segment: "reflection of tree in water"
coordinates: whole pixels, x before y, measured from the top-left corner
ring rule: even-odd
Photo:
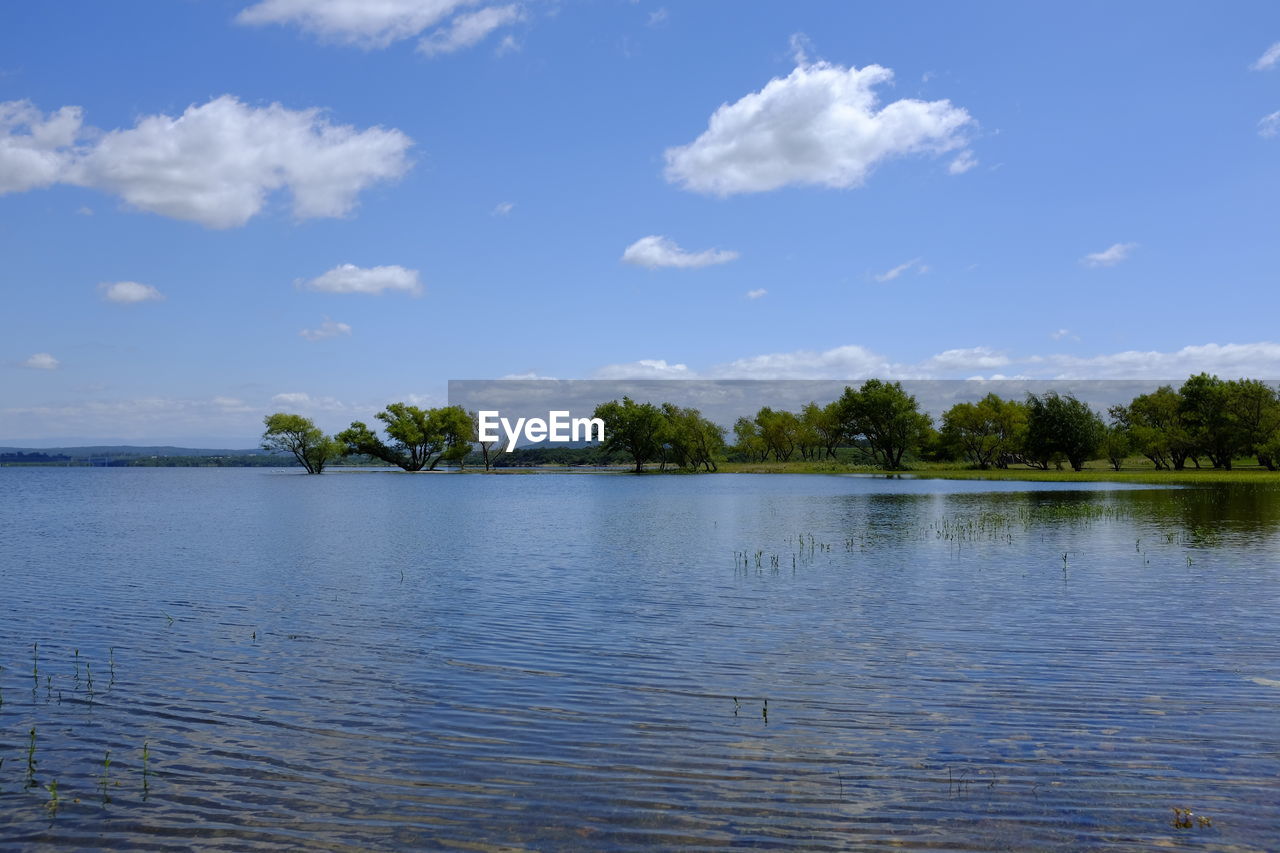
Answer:
[[[1280,489],[1241,484],[1198,487],[1119,490],[1040,490],[941,494],[886,493],[840,497],[846,544],[861,547],[886,546],[930,537],[961,542],[994,541],[1041,525],[1081,525],[1120,520],[1151,525],[1190,544],[1210,546],[1233,542],[1262,542],[1280,529]]]
[[[1170,532],[1182,532],[1193,544],[1216,545],[1228,540],[1246,542],[1261,541],[1275,534],[1280,525],[1280,489],[1248,484],[1223,484],[1174,489],[1137,490],[1118,493],[1131,506],[1135,519],[1153,524]]]

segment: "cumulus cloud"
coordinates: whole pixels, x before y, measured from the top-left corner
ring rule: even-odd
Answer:
[[[748,94],[732,104],[722,104],[711,116],[707,130],[690,144],[666,149],[666,179],[691,191],[722,196],[772,190],[791,185],[816,185],[843,189],[862,185],[873,167],[893,157],[917,153],[936,154],[966,147],[965,131],[974,123],[968,112],[946,101],[897,100],[881,107],[875,88],[892,81],[893,71],[877,65],[847,68],[824,62],[808,63],[800,50],[798,66],[785,78],[774,78],[759,91]]]
[[[896,279],[912,268],[916,268],[918,273],[922,274],[928,271],[928,267],[922,264],[921,258],[915,258],[910,260],[880,274],[873,275],[874,280],[881,283],[891,281]]]
[[[318,328],[312,329],[304,329],[300,331],[299,335],[309,341],[317,341],[344,336],[350,336],[352,332],[351,326],[345,323],[333,321],[326,317]]]
[[[161,301],[165,299],[164,295],[154,287],[133,281],[123,281],[111,283],[103,283],[98,286],[105,300],[119,304],[135,304],[150,301]]]
[[[51,185],[62,179],[73,157],[72,147],[80,133],[82,124],[82,110],[78,107],[64,107],[46,116],[28,101],[0,102],[0,194],[23,191]]]
[[[1082,264],[1089,267],[1106,267],[1113,266],[1127,259],[1138,244],[1134,243],[1117,243],[1104,250],[1099,252],[1088,254],[1081,259]]]
[[[377,294],[387,291],[401,291],[415,296],[420,295],[423,290],[418,271],[395,265],[361,268],[351,264],[342,264],[310,280],[297,279],[294,284],[301,288],[319,292],[353,294]]]
[[[1258,128],[1259,135],[1265,138],[1271,138],[1280,135],[1280,110],[1264,117],[1259,121]]]
[[[749,300],[756,300],[768,294],[768,290],[764,288],[750,289],[746,294],[746,298]]]
[[[21,366],[32,369],[47,370],[54,370],[58,368],[60,364],[59,360],[52,355],[46,352],[40,352],[32,355],[21,363]]]
[[[1251,68],[1256,71],[1260,71],[1267,70],[1276,66],[1280,61],[1280,42],[1276,42],[1269,47],[1253,64]]]
[[[419,42],[418,50],[425,55],[430,56],[451,53],[477,44],[498,28],[521,19],[522,15],[520,8],[515,5],[492,6],[469,13],[456,16],[449,25],[433,32]]]
[[[323,41],[348,44],[367,49],[385,48],[395,42],[415,37],[434,27],[440,27],[420,42],[420,49],[429,55],[451,52],[477,43],[495,29],[519,19],[522,15],[517,5],[489,6],[473,11],[462,10],[480,4],[479,0],[260,0],[239,13],[236,20],[245,25],[293,25]]]
[[[644,359],[631,363],[608,365],[598,369],[595,373],[595,379],[668,379],[691,378],[695,375],[685,364],[669,364],[666,360],[654,359]]]
[[[683,249],[665,236],[651,235],[639,239],[625,250],[621,260],[627,263],[651,269],[666,267],[683,268],[698,268],[725,263],[735,260],[739,255],[734,251],[711,249],[698,252],[690,252]]]
[[[238,227],[260,212],[273,192],[289,190],[294,215],[301,218],[346,216],[355,206],[358,194],[374,183],[399,178],[409,167],[407,152],[412,140],[398,130],[377,127],[364,130],[331,123],[319,109],[290,110],[279,104],[253,108],[227,94],[200,105],[191,105],[177,118],[161,114],[140,117],[134,127],[101,133],[83,127],[79,107],[65,107],[45,117],[26,101],[0,103],[0,193],[22,191],[63,182],[119,195],[130,207],[216,228]]]

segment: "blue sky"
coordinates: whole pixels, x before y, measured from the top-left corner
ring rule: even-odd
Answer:
[[[6,3],[0,15],[0,444],[77,440],[252,445],[267,411],[302,411],[335,430],[396,400],[443,404],[448,379],[533,375],[558,378],[1181,377],[1204,369],[1227,376],[1280,377],[1277,204],[1280,182],[1280,8],[1273,3],[910,4],[451,0],[195,0],[109,3]]]

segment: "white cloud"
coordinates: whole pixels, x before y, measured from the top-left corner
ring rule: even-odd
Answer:
[[[93,209],[87,206],[82,206],[76,211],[78,215],[87,216],[93,216],[94,214]]]
[[[648,26],[653,27],[658,26],[666,22],[669,18],[669,12],[665,7],[661,7],[649,13],[647,21]]]
[[[476,0],[261,0],[239,13],[236,19],[239,23],[253,25],[276,24],[292,24],[324,40],[353,44],[367,49],[385,47],[396,41],[410,38],[443,21],[459,9],[472,4]]]
[[[1172,352],[1134,350],[1089,357],[1054,355],[1043,359],[1047,366],[1057,371],[1056,376],[1067,378],[1147,378],[1177,380],[1199,372],[1209,372],[1227,378],[1247,377],[1265,379],[1280,376],[1280,342],[1258,342],[1247,344],[1210,344],[1187,346]]]
[[[401,291],[417,296],[423,291],[418,271],[395,265],[361,268],[351,264],[342,264],[310,280],[297,279],[294,285],[308,290],[331,293],[376,294],[386,291]]]
[[[1280,63],[1280,42],[1276,42],[1267,49],[1251,67],[1254,71],[1261,71],[1270,69]]]
[[[880,274],[876,274],[872,276],[875,281],[881,283],[895,280],[905,272],[915,267],[920,275],[928,272],[928,267],[923,265],[920,258],[916,258],[910,260]]]
[[[734,251],[711,249],[698,252],[688,252],[664,236],[652,235],[639,239],[625,250],[621,260],[627,263],[652,269],[664,267],[687,268],[698,268],[725,263],[735,260],[739,255]]]
[[[1079,341],[1080,337],[1074,334],[1068,329],[1063,328],[1050,333],[1049,337],[1055,340],[1069,339],[1075,341]]]
[[[496,29],[521,19],[522,13],[517,5],[487,7],[477,11],[456,16],[449,25],[433,32],[419,42],[417,50],[428,56],[452,53],[479,43]]]
[[[974,122],[967,111],[944,100],[928,102],[905,98],[880,107],[875,88],[892,80],[892,70],[875,65],[852,69],[823,62],[807,63],[799,46],[799,65],[785,78],[771,80],[764,88],[716,109],[705,132],[690,144],[666,149],[666,178],[692,191],[723,196],[772,190],[791,185],[817,185],[844,189],[861,185],[875,165],[893,157],[916,153],[936,154],[965,147],[964,130]]]
[[[821,351],[803,350],[784,353],[773,353],[738,359],[728,363],[716,366],[707,371],[708,378],[793,379],[817,379],[821,378],[842,379],[889,375],[893,369],[887,359],[861,346],[848,345]]]
[[[238,227],[260,212],[273,192],[289,189],[293,212],[299,218],[346,216],[355,206],[358,194],[374,183],[398,178],[410,167],[406,154],[412,140],[398,130],[377,127],[360,131],[349,125],[332,125],[319,109],[291,110],[278,104],[251,108],[233,96],[224,95],[198,106],[192,105],[176,118],[161,114],[140,117],[133,128],[101,132],[82,128],[79,107],[64,107],[45,118],[26,102],[0,102],[0,193],[22,191],[59,182],[114,193],[134,208],[218,228]]]
[[[23,191],[51,185],[61,180],[72,157],[71,147],[81,132],[82,114],[80,107],[64,107],[46,116],[29,102],[25,101],[0,102],[0,194]]]
[[[1006,355],[989,347],[978,347],[951,349],[937,354],[920,363],[913,371],[929,375],[943,374],[952,375],[958,372],[965,372],[976,369],[987,369],[1011,365],[1011,359]]]
[[[1127,259],[1138,244],[1134,243],[1117,243],[1100,252],[1088,254],[1081,259],[1081,263],[1089,267],[1106,267],[1115,265]]]
[[[595,379],[669,379],[692,378],[694,375],[685,364],[669,364],[666,360],[652,359],[644,359],[631,363],[604,366],[595,372]]]
[[[1265,138],[1271,138],[1280,135],[1280,110],[1262,118],[1258,124],[1258,133]]]
[[[108,301],[120,304],[134,304],[149,301],[161,301],[165,299],[164,295],[154,287],[136,282],[129,281],[99,284],[99,288],[103,293],[103,298]]]
[[[511,213],[515,206],[515,202],[505,201],[496,205],[491,212],[492,215],[505,217]]]
[[[317,329],[302,329],[298,334],[309,341],[318,341],[343,336],[350,336],[352,332],[351,326],[345,323],[333,321],[326,317]]]
[[[814,379],[859,380],[869,378],[896,379],[937,379],[984,378],[974,372],[1005,368],[984,377],[988,379],[1153,379],[1177,382],[1203,370],[1227,378],[1245,377],[1264,378],[1280,376],[1280,343],[1262,342],[1247,344],[1209,344],[1189,346],[1173,352],[1129,351],[1085,357],[1061,354],[1013,356],[986,346],[946,350],[917,362],[897,362],[857,344],[822,350],[801,350],[752,356],[701,369],[656,359],[603,367],[595,373],[596,378],[614,379],[679,378],[697,379]]]
[[[957,175],[965,173],[979,164],[971,149],[965,149],[949,164],[948,169],[949,173],[953,175]]]
[[[52,355],[46,352],[41,352],[32,355],[20,364],[23,367],[42,370],[54,370],[58,368],[60,364],[59,360]]]
[[[750,289],[746,294],[746,298],[749,300],[756,300],[765,296],[768,292],[766,288]]]
[[[349,408],[346,404],[332,397],[313,397],[305,392],[285,392],[274,395],[271,399],[272,404],[280,406],[288,406],[305,411],[343,411]]]

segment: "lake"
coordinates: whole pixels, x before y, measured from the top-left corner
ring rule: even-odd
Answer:
[[[1273,850],[1280,846],[1280,491],[1243,487],[1168,489],[806,475],[465,475],[335,471],[318,478],[272,469],[0,469],[0,848],[412,849],[867,848],[974,850],[1063,848]]]

